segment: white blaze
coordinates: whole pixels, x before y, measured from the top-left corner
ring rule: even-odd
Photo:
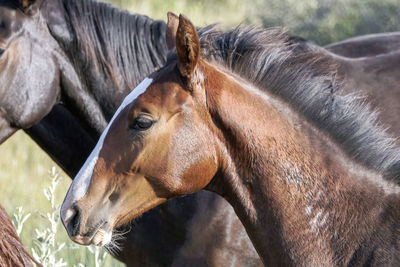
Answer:
[[[115,113],[104,131],[101,136],[98,142],[83,166],[80,170],[75,178],[72,183],[69,189],[66,197],[62,205],[61,210],[61,216],[63,220],[68,216],[67,212],[69,208],[71,208],[74,203],[83,197],[86,193],[93,173],[94,167],[97,164],[98,156],[102,148],[104,140],[107,134],[110,127],[115,119],[118,115],[126,106],[134,101],[138,97],[145,92],[152,82],[152,78],[146,78],[128,95],[127,95],[122,103]]]

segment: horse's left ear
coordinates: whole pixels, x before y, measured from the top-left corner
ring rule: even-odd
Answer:
[[[18,4],[18,7],[25,13],[32,13],[33,11],[38,9],[39,3],[37,3],[42,1],[36,0],[17,0]]]
[[[195,27],[188,18],[181,14],[179,17],[179,23],[176,36],[176,46],[178,57],[178,65],[181,75],[187,78],[191,78],[198,64],[200,55],[200,43],[198,35]]]
[[[62,1],[50,0],[45,0],[40,8],[41,13],[47,22],[48,27],[51,34],[56,40],[64,44],[69,45],[74,41],[74,38],[65,17],[66,11]]]
[[[179,23],[179,17],[173,13],[172,12],[168,12],[167,15],[168,19],[166,33],[166,42],[168,50],[171,50],[175,48],[177,30]]]
[[[35,2],[35,0],[18,0],[18,1],[20,8],[25,9],[27,8]]]

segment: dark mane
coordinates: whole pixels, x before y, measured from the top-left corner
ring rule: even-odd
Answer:
[[[271,92],[290,104],[307,117],[312,123],[325,132],[338,142],[349,155],[357,161],[385,174],[385,178],[392,179],[400,178],[400,154],[395,142],[377,122],[377,115],[358,95],[347,95],[341,92],[340,82],[336,81],[336,66],[313,45],[289,36],[285,31],[279,28],[262,29],[257,27],[239,27],[227,32],[217,31],[213,25],[200,30],[199,34],[202,45],[202,53],[206,58],[219,62],[235,73],[253,83],[258,87]]]
[[[155,68],[162,66],[165,62],[167,51],[164,39],[165,25],[164,21],[155,21],[144,15],[131,14],[114,7],[110,4],[88,0],[62,0],[66,14],[66,18],[69,23],[70,30],[75,34],[74,49],[69,49],[70,53],[74,53],[71,58],[76,57],[76,51],[84,51],[85,58],[80,58],[86,65],[84,69],[94,68],[102,73],[106,79],[114,81],[119,86],[126,86],[132,89],[149,73],[153,72]]]

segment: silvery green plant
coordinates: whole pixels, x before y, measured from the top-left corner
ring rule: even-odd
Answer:
[[[42,230],[35,228],[36,237],[34,240],[34,248],[32,248],[32,254],[34,258],[44,266],[49,267],[60,267],[73,265],[65,262],[63,258],[57,256],[59,252],[65,249],[79,249],[80,246],[73,244],[68,245],[64,242],[59,244],[56,239],[57,228],[59,227],[61,221],[59,214],[60,205],[55,202],[55,191],[61,179],[61,177],[54,166],[49,172],[51,179],[51,183],[43,192],[50,205],[50,211],[41,215],[48,223],[48,227]],[[20,237],[25,223],[31,215],[31,213],[25,213],[22,207],[18,207],[13,215],[12,223]],[[104,265],[107,254],[101,247],[90,246],[86,249],[93,255],[94,265],[96,267],[100,267]],[[87,265],[80,263],[74,263],[73,267],[84,267]]]
[[[30,217],[31,213],[23,214],[25,213],[23,209],[23,207],[19,206],[21,207],[17,207],[16,211],[17,212],[13,214],[12,224],[13,223],[15,229],[16,229],[18,236],[21,236],[21,234],[24,224],[29,217]]]
[[[35,229],[36,234],[36,238],[34,241],[34,248],[32,248],[32,254],[35,259],[39,262],[45,266],[56,267],[60,267],[67,266],[67,263],[61,258],[57,259],[57,254],[65,247],[65,243],[57,244],[56,239],[57,227],[60,222],[60,218],[59,213],[60,205],[55,204],[55,191],[59,183],[61,178],[55,167],[53,167],[50,172],[51,182],[50,186],[44,189],[44,194],[47,200],[49,201],[51,210],[41,217],[45,217],[50,224],[47,228],[43,230]]]
[[[50,205],[51,210],[44,215],[41,216],[49,223],[48,227],[42,230],[35,229],[36,234],[36,238],[34,241],[34,247],[32,250],[32,254],[36,260],[46,267],[56,267],[71,266],[62,258],[57,258],[59,252],[65,249],[77,249],[80,247],[74,244],[68,245],[63,242],[59,244],[56,239],[57,229],[61,222],[59,214],[61,204],[56,204],[55,192],[60,181],[61,177],[54,166],[49,172],[51,179],[51,183],[43,192]],[[94,246],[90,246],[86,248],[93,255],[95,267],[100,267],[104,264],[107,254],[103,249]],[[22,231],[23,223],[29,218],[30,213],[24,216],[23,208],[18,208],[17,212],[14,216],[16,230],[19,229],[18,235]],[[75,263],[73,267],[84,267],[87,265],[80,263]]]

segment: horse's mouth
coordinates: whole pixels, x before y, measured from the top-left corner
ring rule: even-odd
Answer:
[[[96,246],[103,247],[110,243],[112,238],[112,231],[106,231],[102,229],[99,229],[94,235],[91,241],[92,244]]]
[[[90,235],[78,235],[71,237],[72,240],[77,243],[83,245],[90,245],[92,244],[96,246],[103,247],[110,243],[112,238],[112,231],[108,231],[99,227],[92,233],[94,234]]]

